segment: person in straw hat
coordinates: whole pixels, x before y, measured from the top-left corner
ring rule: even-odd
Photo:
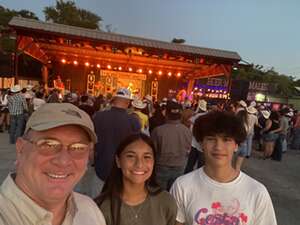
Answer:
[[[246,110],[247,106],[247,103],[245,101],[241,100],[238,102],[238,105],[236,109],[236,113],[238,113],[238,111],[242,110]]]
[[[149,120],[147,115],[142,112],[142,111],[147,105],[147,103],[144,103],[142,100],[138,99],[134,99],[131,104],[134,109],[133,114],[134,115],[136,115],[140,122],[141,126],[141,131],[144,131],[149,128]]]
[[[28,106],[26,100],[22,95],[20,92],[21,92],[21,86],[19,85],[15,85],[12,89],[11,87],[11,92],[12,94],[7,97],[8,104],[8,108],[10,115],[10,131],[9,140],[10,144],[15,144],[16,141],[18,137],[22,136],[24,130],[26,119],[26,114],[28,110]]]
[[[245,128],[247,134],[246,139],[246,140],[239,145],[238,151],[238,155],[235,162],[235,170],[240,171],[244,160],[245,158],[249,158],[251,154],[254,132],[254,126],[259,126],[257,116],[254,114],[258,112],[257,111],[253,106],[250,106],[245,109],[247,110],[241,110],[237,112],[237,116],[242,122]]]
[[[204,165],[204,157],[203,152],[199,143],[198,143],[193,135],[192,139],[191,150],[189,153],[188,160],[184,172],[185,174],[191,172],[194,168],[197,163],[197,168],[199,168]],[[196,114],[192,116],[191,121],[192,124],[190,128],[192,132],[193,126],[197,118],[206,114],[207,112],[207,103],[205,100],[201,99],[198,102],[198,106],[196,110]]]
[[[257,114],[258,112],[254,105],[253,107],[251,105],[246,109],[248,113],[248,124],[249,130],[248,128],[247,143],[247,152],[246,156],[248,159],[251,155],[252,149],[253,138],[254,134],[254,128],[255,126],[259,126]]]

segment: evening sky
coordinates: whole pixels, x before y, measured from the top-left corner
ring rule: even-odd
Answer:
[[[276,71],[282,73],[300,78],[300,30],[297,25],[300,21],[300,0],[238,0],[76,0],[76,5],[89,10],[97,14],[103,18],[102,28],[111,23],[114,32],[123,34],[170,41],[175,37],[186,39],[186,44],[204,47],[236,51],[246,62],[263,65],[267,69],[274,67]],[[44,15],[42,11],[45,6],[54,5],[56,0],[0,0],[0,5],[12,9],[27,9],[34,12],[41,20],[44,20]]]

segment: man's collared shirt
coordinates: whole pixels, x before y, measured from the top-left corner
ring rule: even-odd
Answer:
[[[0,188],[0,225],[52,225],[51,220],[52,222],[53,215],[52,213],[41,207],[37,204],[31,199],[21,190],[17,186],[14,181],[10,173],[3,183]],[[69,198],[67,204],[67,211],[62,225],[106,225],[103,215],[96,205],[89,197],[73,192]]]
[[[12,115],[20,115],[24,113],[24,111],[28,111],[28,108],[27,103],[24,97],[19,93],[9,96],[8,97],[8,105],[9,113]]]
[[[161,166],[176,167],[180,167],[184,166],[186,160],[187,154],[191,150],[192,135],[191,131],[184,125],[178,120],[168,120],[165,124],[155,128],[151,134],[152,139],[156,148],[157,154],[157,165]]]

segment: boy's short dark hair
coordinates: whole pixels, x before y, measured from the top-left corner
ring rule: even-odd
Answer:
[[[244,126],[241,120],[231,113],[225,112],[215,111],[217,112],[211,112],[205,115],[198,117],[195,122],[193,128],[193,134],[198,142],[201,142],[204,138],[206,136],[224,135],[233,138],[237,144],[242,143],[246,138],[247,134]]]

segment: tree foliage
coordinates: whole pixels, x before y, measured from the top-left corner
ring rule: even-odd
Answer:
[[[0,5],[0,27],[3,29],[7,28],[8,24],[9,21],[15,16],[17,16],[27,18],[34,19],[38,20],[38,17],[32,12],[28,10],[24,10],[24,9],[19,11],[13,10],[11,10]]]
[[[284,97],[289,97],[297,93],[296,92],[295,86],[297,83],[295,82],[295,78],[291,76],[287,76],[283,74],[280,74],[273,69],[275,68],[267,69],[269,70],[264,70],[263,66],[250,64],[250,65],[241,66],[241,67],[236,70],[234,70],[232,75],[234,80],[235,79],[260,82],[271,84],[270,85],[274,88],[273,92],[278,95]],[[299,83],[300,85],[300,80]]]
[[[24,10],[24,9],[19,11],[13,10],[11,10],[0,5],[0,30],[1,34],[0,39],[0,51],[6,52],[10,52],[14,51],[15,45],[15,40],[10,39],[8,29],[8,24],[11,19],[15,16],[39,20],[38,19],[38,17],[32,12],[28,10]]]
[[[182,44],[186,42],[185,39],[179,38],[173,38],[171,42],[173,43]]]
[[[69,1],[57,0],[55,6],[49,6],[44,8],[43,13],[44,11],[46,21],[49,21],[61,24],[69,25],[87,28],[92,29],[100,29],[100,23],[103,19],[101,17],[87,10],[83,9],[77,7],[73,1]]]

